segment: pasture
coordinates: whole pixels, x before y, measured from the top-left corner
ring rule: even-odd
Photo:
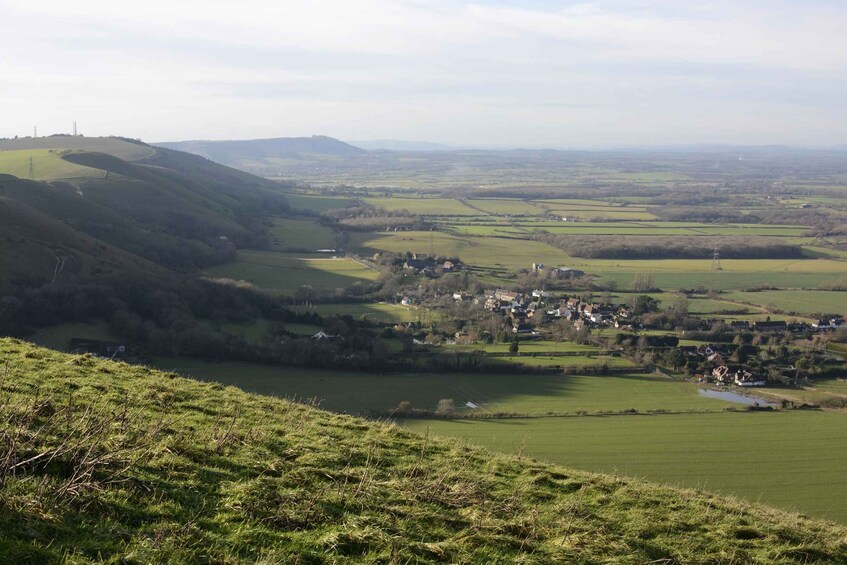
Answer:
[[[506,363],[531,367],[546,367],[575,369],[598,368],[602,367],[621,368],[634,367],[633,363],[626,358],[606,355],[594,355],[590,354],[574,356],[554,356],[539,354],[528,356],[492,357],[487,360],[493,363]]]
[[[61,158],[62,151],[49,149],[0,151],[0,174],[9,174],[24,179],[30,179],[30,160],[32,158],[33,180],[46,181],[63,179],[103,177],[104,171],[72,163]]]
[[[794,312],[800,314],[847,314],[847,292],[806,290],[798,291],[769,290],[765,291],[729,293],[723,296],[730,300],[749,303],[772,310],[778,309],[784,312]]]
[[[367,319],[373,322],[394,323],[418,321],[422,315],[418,308],[389,303],[331,303],[329,304],[318,304],[308,307],[302,306],[294,307],[294,311],[303,312],[313,311],[326,318],[338,315],[348,315],[359,320]]]
[[[776,286],[786,288],[813,288],[823,282],[837,277],[847,271],[847,263],[829,259],[793,259],[721,260],[722,271],[711,270],[712,260],[704,259],[630,260],[574,259],[570,265],[615,282],[621,288],[630,286],[635,272],[647,272],[655,274],[656,286],[666,290],[681,288],[744,289],[765,286]]]
[[[801,238],[808,228],[796,226],[782,226],[747,224],[725,225],[718,226],[705,224],[653,221],[634,222],[630,221],[588,221],[588,220],[606,215],[610,219],[629,219],[614,215],[616,210],[622,210],[619,214],[625,214],[627,209],[611,208],[607,207],[589,211],[582,211],[577,214],[571,214],[560,211],[553,212],[569,219],[566,221],[553,222],[546,218],[527,218],[515,219],[509,223],[500,223],[496,224],[470,219],[445,222],[445,229],[451,229],[459,232],[473,234],[475,229],[496,227],[502,229],[508,229],[514,233],[522,233],[531,234],[535,229],[561,235],[591,235],[686,236],[723,236],[734,235],[765,236],[785,238]]]
[[[493,198],[489,199],[467,199],[467,204],[492,215],[528,215],[530,216],[542,214],[546,212],[544,208],[531,201],[511,199],[500,199]]]
[[[314,214],[318,214],[325,211],[333,209],[349,207],[355,204],[355,200],[348,198],[324,196],[319,196],[290,193],[286,193],[286,197],[292,210],[298,211],[302,211]]]
[[[598,347],[593,345],[583,345],[568,341],[557,342],[553,341],[531,340],[521,340],[519,344],[520,351],[526,353],[541,353],[556,352],[583,353],[587,354],[596,353],[600,351]],[[510,343],[495,343],[491,344],[479,343],[477,344],[447,346],[445,349],[460,351],[482,351],[486,353],[505,353],[509,352]]]
[[[355,283],[373,280],[378,276],[377,272],[351,259],[316,256],[307,257],[279,252],[247,250],[238,251],[237,261],[212,267],[205,272],[210,276],[250,282],[258,288],[276,294],[290,294],[302,286],[310,286],[317,290],[331,290],[348,286]]]
[[[514,453],[590,471],[621,474],[669,484],[714,491],[847,523],[847,484],[843,479],[843,470],[847,464],[847,416],[831,412],[789,411],[773,413],[721,412],[669,415],[598,416],[485,421],[481,420],[405,420],[402,427],[418,432],[451,437],[501,452]]]
[[[462,408],[464,412],[491,413],[508,413],[539,416],[549,414],[575,414],[579,411],[594,413],[625,410],[720,411],[730,403],[699,395],[694,384],[651,375],[582,376],[577,375],[487,374],[423,373],[379,374],[316,370],[291,367],[277,367],[245,363],[211,363],[179,358],[155,358],[154,363],[157,368],[176,371],[199,379],[237,386],[245,390],[277,396],[320,400],[324,408],[351,413],[383,412],[392,410],[402,401],[410,401],[415,408],[434,410],[440,399],[451,398],[460,407],[470,401],[480,406],[474,410]]]
[[[759,309],[751,306],[740,304],[724,299],[693,298],[688,300],[689,308],[689,312],[693,315],[712,315],[730,312],[742,314],[747,314],[759,311]]]
[[[802,388],[792,389],[764,389],[761,394],[766,398],[778,400],[785,399],[799,403],[806,403],[843,409],[847,408],[847,373],[844,378],[834,379],[817,379],[807,383]]]
[[[463,262],[483,269],[502,270],[529,269],[532,262],[539,262],[551,265],[569,265],[572,261],[565,252],[540,242],[515,240],[490,237],[461,237],[441,232],[410,231],[406,232],[378,233],[351,233],[349,247],[369,252],[384,251],[399,253],[409,251],[421,253],[429,253],[431,248],[438,255],[459,257]]]
[[[390,198],[365,198],[364,202],[391,212],[407,211],[413,214],[427,216],[465,216],[478,215],[479,211],[464,204],[458,200],[450,198],[419,198],[394,197]]]
[[[260,319],[255,321],[238,323],[234,322],[218,323],[218,329],[223,332],[239,337],[252,344],[263,344],[271,338],[271,334],[273,323],[267,320]]]
[[[52,136],[48,137],[26,138],[0,140],[0,153],[6,152],[10,150],[34,151],[51,150],[58,156],[58,151],[76,151],[106,153],[127,161],[136,161],[153,156],[157,152],[155,148],[113,137]]]
[[[279,218],[273,218],[270,232],[273,250],[282,251],[315,251],[319,249],[330,249],[335,247],[336,233],[313,219]]]

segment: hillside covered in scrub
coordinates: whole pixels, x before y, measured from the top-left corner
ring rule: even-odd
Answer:
[[[676,490],[635,481],[585,473],[404,432],[393,426],[325,412],[313,406],[250,394],[140,367],[54,352],[5,338],[0,345],[0,554],[9,562],[321,562],[514,562],[635,563],[656,562],[833,563],[847,560],[847,530],[839,526],[699,492]]]

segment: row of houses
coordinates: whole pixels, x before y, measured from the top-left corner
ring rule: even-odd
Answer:
[[[744,331],[753,331],[765,333],[796,332],[821,331],[826,331],[838,329],[845,324],[845,319],[839,316],[829,318],[821,319],[811,323],[801,322],[771,321],[773,320],[759,321],[751,323],[745,320],[731,322],[730,327],[737,330]]]
[[[535,290],[526,295],[512,291],[497,289],[486,296],[483,307],[490,311],[502,313],[511,319],[514,333],[527,333],[531,331],[527,324],[529,318],[540,324],[562,319],[572,322],[578,327],[586,325],[595,326],[612,326],[619,327],[631,325],[632,311],[627,307],[622,305],[600,304],[582,301],[579,297],[566,297],[552,301],[548,292],[543,290]]]

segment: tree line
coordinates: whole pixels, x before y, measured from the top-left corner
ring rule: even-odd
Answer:
[[[799,258],[803,256],[800,246],[762,237],[747,237],[721,236],[717,237],[653,236],[582,236],[560,235],[541,232],[534,235],[534,239],[554,246],[575,257],[606,259],[702,259],[711,258],[717,246],[722,258],[743,259],[774,259]]]

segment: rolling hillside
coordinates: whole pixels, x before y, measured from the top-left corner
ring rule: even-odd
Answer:
[[[267,239],[266,227],[260,221],[265,214],[287,209],[287,201],[277,185],[195,156],[118,138],[55,137],[0,141],[0,197],[3,203],[0,213],[15,216],[0,225],[5,268],[0,270],[0,280],[13,281],[22,276],[30,283],[52,281],[55,250],[73,257],[78,273],[120,271],[132,266],[155,272],[154,264],[167,269],[188,269],[216,263],[234,247],[263,245]],[[109,258],[92,267],[88,258],[94,245],[101,245],[100,254]],[[9,261],[9,257],[28,257],[32,259]],[[33,180],[23,180],[32,172]]]
[[[494,455],[468,445],[404,432],[392,426],[334,414],[304,405],[91,357],[60,354],[11,339],[0,339],[0,413],[5,423],[0,432],[0,551],[10,562],[257,562],[406,563],[465,562],[508,563],[839,563],[847,559],[847,530],[840,526],[700,492],[676,490],[627,479],[585,473],[513,456]]]
[[[34,139],[0,140],[0,335],[26,336],[45,326],[96,321],[108,325],[114,337],[143,346],[170,349],[181,340],[199,345],[204,351],[223,350],[222,335],[209,328],[217,320],[255,316],[256,309],[271,307],[240,289],[203,280],[202,270],[234,259],[238,249],[267,248],[271,245],[271,215],[285,214],[290,207],[281,185],[192,155],[125,139],[53,136]]]

